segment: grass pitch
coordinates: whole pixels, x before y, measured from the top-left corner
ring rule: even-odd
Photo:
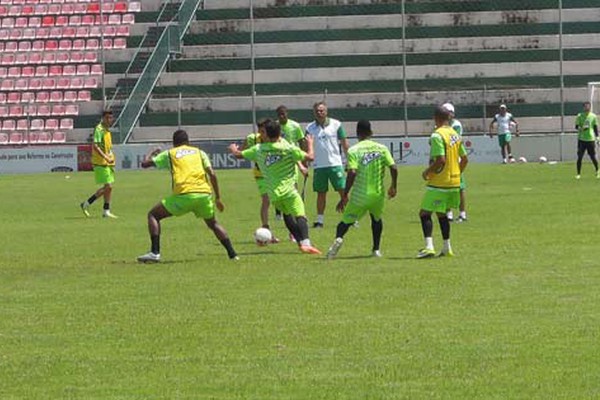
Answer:
[[[137,265],[134,257],[149,250],[145,216],[148,209],[169,192],[169,175],[158,171],[118,172],[113,207],[120,220],[102,220],[100,203],[92,207],[93,218],[85,219],[77,206],[95,190],[92,174],[11,176],[1,177],[0,294],[0,399],[523,399],[579,399],[600,397],[599,325],[600,283],[598,239],[600,184],[586,163],[582,180],[575,182],[573,165],[471,165],[468,171],[469,223],[452,225],[453,259],[417,260],[413,258],[423,242],[417,214],[423,190],[419,168],[400,167],[398,198],[387,203],[384,218],[383,259],[369,259],[371,242],[368,218],[350,232],[336,261],[301,254],[288,241],[261,249],[253,243],[252,232],[259,226],[258,197],[250,171],[219,171],[226,213],[218,215],[243,259],[230,263],[220,245],[204,225],[191,216],[163,221],[162,264]],[[312,241],[324,252],[331,243],[339,216],[332,211],[337,198],[331,195],[324,230],[311,230]],[[314,219],[314,193],[307,195],[309,220]],[[273,222],[274,230],[282,240],[287,236],[282,222]],[[442,245],[437,222],[433,228],[438,251]]]

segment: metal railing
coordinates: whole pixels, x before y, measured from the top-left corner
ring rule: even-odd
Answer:
[[[115,121],[115,125],[118,129],[118,136],[119,142],[126,143],[129,139],[138,120],[143,111],[160,76],[172,55],[181,52],[182,42],[184,35],[195,16],[197,10],[200,6],[203,0],[184,0],[181,4],[178,10],[176,19],[168,23],[157,42],[155,47],[128,98],[121,112]]]

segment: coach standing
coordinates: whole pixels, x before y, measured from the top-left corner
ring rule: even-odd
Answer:
[[[340,121],[328,117],[328,111],[326,103],[321,101],[314,104],[313,108],[315,120],[306,127],[306,135],[312,135],[314,142],[314,149],[315,157],[313,165],[314,169],[313,180],[313,189],[317,194],[317,220],[313,225],[314,228],[322,228],[324,223],[324,213],[326,206],[326,198],[330,182],[342,199],[346,181],[341,152],[342,150],[346,156],[349,148],[346,133]]]

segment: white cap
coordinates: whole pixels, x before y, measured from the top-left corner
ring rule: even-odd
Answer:
[[[455,109],[453,105],[454,104],[448,103],[444,103],[441,107],[452,113],[455,113]]]
[[[507,109],[507,106],[505,104],[501,104],[499,107],[500,109],[504,108],[502,109]]]

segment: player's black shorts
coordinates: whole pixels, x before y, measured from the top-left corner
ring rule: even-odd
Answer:
[[[578,155],[583,155],[586,151],[590,156],[595,157],[596,153],[595,145],[595,141],[586,141],[578,140]]]

